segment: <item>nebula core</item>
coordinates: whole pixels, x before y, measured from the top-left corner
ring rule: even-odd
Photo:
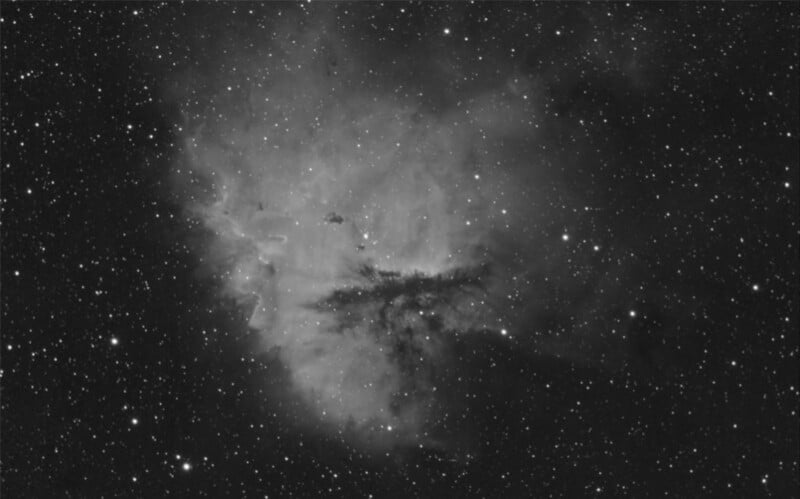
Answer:
[[[445,108],[426,107],[423,93],[364,82],[373,71],[362,55],[346,48],[345,38],[329,26],[304,29],[287,20],[279,24],[268,53],[289,70],[266,75],[258,62],[244,53],[240,62],[249,84],[234,92],[230,86],[221,86],[202,113],[187,116],[186,150],[191,179],[208,187],[212,196],[191,196],[188,206],[217,236],[208,262],[225,267],[226,291],[252,307],[249,326],[260,332],[264,348],[276,350],[291,374],[293,387],[323,423],[370,445],[436,443],[427,430],[435,405],[437,370],[446,361],[448,339],[463,334],[508,334],[505,317],[496,310],[504,279],[491,256],[497,249],[494,225],[510,214],[497,201],[514,191],[509,176],[486,167],[495,161],[491,145],[520,132],[509,124],[519,119],[510,103],[516,92],[503,77],[501,87],[509,102],[496,98],[497,88],[475,90],[465,99]],[[485,102],[495,98],[491,113]],[[186,183],[186,172],[176,181]]]

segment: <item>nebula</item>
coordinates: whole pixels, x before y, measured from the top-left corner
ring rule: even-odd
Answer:
[[[323,29],[302,29],[284,20],[270,42],[258,51],[285,69],[266,73],[254,55],[240,50],[235,67],[248,83],[233,87],[208,75],[202,85],[212,86],[203,105],[186,104],[185,169],[175,176],[178,183],[204,186],[186,199],[188,208],[215,234],[214,250],[207,250],[207,261],[223,270],[226,292],[250,308],[249,327],[259,332],[264,349],[275,351],[291,375],[292,387],[323,425],[351,437],[354,442],[377,446],[436,443],[428,430],[435,419],[437,381],[452,338],[467,334],[506,334],[507,317],[498,312],[506,271],[493,264],[491,255],[498,251],[496,220],[507,212],[496,201],[514,192],[514,182],[491,168],[497,163],[490,144],[521,132],[511,124],[520,118],[506,100],[519,97],[503,77],[499,96],[496,88],[475,90],[467,101],[437,108],[425,103],[423,94],[365,83],[374,61],[347,48],[346,39]]]

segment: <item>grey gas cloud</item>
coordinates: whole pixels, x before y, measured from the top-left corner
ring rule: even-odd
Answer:
[[[491,221],[504,215],[497,197],[514,192],[514,181],[495,175],[492,182],[483,182],[487,164],[496,159],[489,143],[515,133],[516,111],[505,99],[509,81],[502,79],[501,88],[475,93],[438,109],[426,104],[423,92],[378,83],[381,64],[353,51],[330,23],[309,30],[288,19],[278,22],[261,50],[228,54],[233,84],[214,74],[184,74],[183,83],[212,88],[202,106],[186,106],[185,154],[189,169],[175,175],[178,183],[199,175],[208,192],[186,201],[189,207],[217,237],[214,251],[207,253],[211,264],[224,268],[226,292],[253,306],[248,325],[259,332],[265,349],[274,350],[290,372],[292,387],[321,425],[352,436],[355,442],[378,446],[435,442],[427,431],[435,415],[437,367],[446,354],[448,336],[468,334],[505,334],[506,322],[494,303],[504,278],[488,262],[495,243]],[[414,65],[413,53],[399,63]]]

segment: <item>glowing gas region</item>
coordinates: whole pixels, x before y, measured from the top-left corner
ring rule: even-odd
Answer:
[[[276,351],[290,373],[293,388],[324,426],[353,436],[354,441],[380,445],[436,441],[429,431],[436,418],[437,381],[449,355],[448,342],[462,334],[503,331],[509,319],[496,311],[504,271],[490,265],[496,246],[490,213],[501,214],[496,200],[514,192],[514,183],[495,168],[500,158],[491,146],[521,132],[508,124],[522,118],[493,87],[473,90],[468,101],[433,107],[420,92],[399,91],[386,81],[378,85],[358,85],[379,61],[348,49],[345,39],[326,29],[297,29],[287,22],[280,23],[267,51],[270,58],[285,61],[284,70],[267,70],[252,54],[233,52],[233,64],[249,83],[234,90],[227,84],[186,106],[185,170],[174,178],[182,188],[201,186],[186,199],[189,207],[216,235],[216,242],[205,250],[207,263],[223,270],[227,292],[253,308],[248,325],[259,332],[265,349]],[[218,82],[213,75],[202,83]]]

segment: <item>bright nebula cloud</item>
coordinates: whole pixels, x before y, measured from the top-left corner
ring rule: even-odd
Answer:
[[[409,443],[436,443],[427,431],[436,414],[437,373],[446,363],[449,339],[463,334],[506,334],[504,318],[493,304],[501,278],[489,258],[497,245],[492,231],[497,217],[506,223],[510,217],[496,205],[498,198],[513,191],[513,182],[489,169],[498,163],[490,145],[518,131],[509,123],[519,119],[508,99],[515,98],[513,87],[500,99],[495,92],[475,91],[469,101],[438,109],[426,105],[422,94],[369,84],[364,79],[372,72],[360,56],[346,49],[341,39],[322,30],[296,30],[287,22],[271,43],[268,54],[289,70],[267,74],[253,57],[241,54],[241,68],[250,83],[235,86],[218,81],[202,112],[187,112],[184,169],[176,177],[181,185],[202,185],[187,203],[217,238],[206,259],[225,275],[226,290],[252,308],[248,326],[259,332],[265,348],[276,351],[290,373],[293,389],[324,424],[360,443],[379,446]]]

